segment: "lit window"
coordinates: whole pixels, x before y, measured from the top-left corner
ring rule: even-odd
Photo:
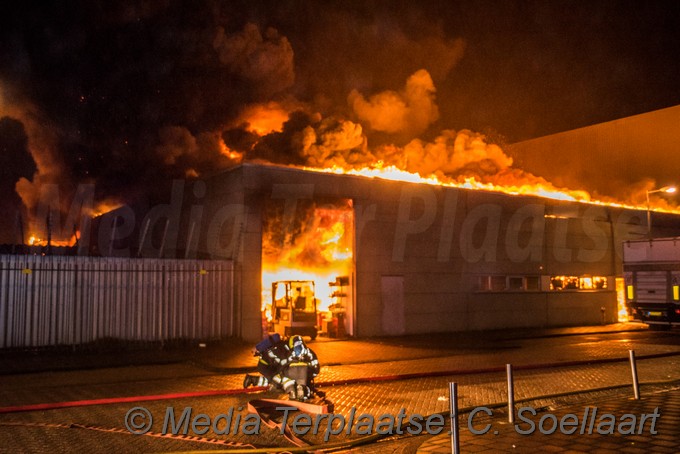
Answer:
[[[565,289],[578,289],[579,287],[579,281],[578,277],[570,276],[565,279]]]
[[[597,277],[593,277],[593,284],[595,289],[606,289],[607,287],[607,279],[606,277],[596,276]]]
[[[553,290],[560,290],[562,289],[564,284],[562,279],[558,276],[552,276],[550,280],[550,289]]]
[[[593,278],[589,277],[584,277],[579,279],[579,288],[588,290],[593,289]]]
[[[585,276],[581,277],[573,276],[552,276],[550,280],[550,290],[592,290],[607,289],[607,278],[602,276]]]
[[[554,290],[579,289],[579,278],[575,276],[552,276],[550,282],[550,289]]]

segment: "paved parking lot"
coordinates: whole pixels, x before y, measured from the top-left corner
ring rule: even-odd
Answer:
[[[680,453],[680,384],[666,388],[643,387],[641,400],[635,400],[625,394],[612,397],[593,398],[587,394],[581,395],[579,404],[550,405],[539,407],[536,416],[526,411],[525,418],[532,422],[519,421],[521,425],[514,427],[507,422],[507,411],[496,410],[491,418],[473,418],[472,428],[479,433],[490,423],[490,430],[484,434],[474,434],[468,428],[468,415],[460,420],[460,452],[534,453],[538,452],[639,453]],[[452,443],[448,435],[431,438],[417,447],[418,454],[437,453],[451,453]],[[565,420],[565,415],[573,415],[566,418],[567,423],[576,420],[576,426],[553,424]],[[603,415],[613,415],[616,419],[615,426],[610,425],[608,416],[602,419]],[[539,421],[545,417],[542,427]],[[623,415],[634,415],[632,419]],[[659,416],[654,419],[655,411]]]
[[[450,337],[457,341],[446,345],[440,338],[424,339],[416,337],[386,340],[377,339],[311,343],[325,365],[317,380],[335,406],[332,413],[349,417],[350,413],[378,416],[386,414],[430,415],[449,411],[448,382],[459,383],[459,407],[503,405],[506,400],[505,363],[514,365],[516,400],[526,399],[535,408],[550,409],[558,415],[584,409],[586,402],[607,403],[617,414],[648,411],[649,395],[627,407],[632,391],[627,351],[632,348],[641,359],[638,363],[640,381],[651,384],[643,389],[663,406],[659,429],[663,437],[647,436],[633,442],[650,452],[679,452],[678,432],[669,428],[680,426],[677,408],[677,382],[680,378],[680,341],[678,333],[650,333],[645,330],[612,329],[608,335],[592,328],[583,332],[576,329],[525,336],[514,333],[478,341],[471,337]],[[210,347],[176,361],[107,368],[63,370],[4,375],[0,398],[2,407],[108,398],[129,398],[129,401],[38,411],[0,413],[0,452],[112,452],[156,452],[229,449],[245,445],[293,448],[276,430],[263,427],[259,435],[216,433],[213,427],[200,436],[160,436],[170,407],[177,417],[189,407],[192,415],[203,414],[214,420],[220,415],[246,418],[248,402],[257,397],[278,397],[271,393],[247,394],[241,392],[243,373],[255,361],[243,345],[237,354],[209,356]],[[474,435],[462,429],[463,452],[518,450],[529,452],[538,445],[566,449],[586,449],[570,437],[544,436],[549,441],[519,435],[499,422],[499,435]],[[355,448],[356,452],[441,452],[450,452],[450,442],[447,435],[408,437]],[[145,407],[154,418],[150,433],[142,436],[130,434],[123,421],[132,407]],[[607,437],[588,436],[584,442],[588,452],[618,443]],[[353,431],[328,437],[328,442],[345,442],[359,439],[363,436]],[[323,433],[302,437],[310,444],[323,443]],[[675,443],[676,451],[664,451],[664,443]],[[223,432],[227,422],[222,418],[217,432]],[[186,395],[205,391],[205,396]],[[500,408],[493,413],[503,419]],[[632,446],[616,444],[619,449]],[[233,389],[236,394],[222,394]],[[159,398],[147,401],[148,395]],[[397,377],[406,374],[412,378]]]

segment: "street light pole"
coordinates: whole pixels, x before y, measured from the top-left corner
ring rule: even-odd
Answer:
[[[648,189],[646,192],[646,203],[647,225],[647,233],[648,239],[652,240],[651,227],[651,220],[650,201],[649,196],[650,192]]]
[[[647,222],[647,229],[648,237],[651,241],[652,238],[651,227],[651,219],[650,200],[649,195],[653,193],[657,193],[661,192],[668,193],[676,193],[677,188],[673,186],[666,186],[659,189],[651,190],[646,190],[646,200]]]

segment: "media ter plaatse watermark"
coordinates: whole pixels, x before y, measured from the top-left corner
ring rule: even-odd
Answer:
[[[298,412],[296,407],[279,406],[275,408],[282,416],[281,434],[284,435],[284,427],[288,426],[296,436],[323,434],[324,442],[328,442],[331,436],[343,434],[369,435],[376,434],[388,435],[399,434],[418,435],[424,433],[436,435],[445,430],[447,422],[444,416],[439,414],[424,416],[417,414],[408,415],[403,407],[396,415],[387,413],[376,417],[365,413],[357,414],[357,409],[353,406],[348,415],[332,413],[310,415],[306,413]],[[232,434],[259,435],[263,422],[257,413],[239,414],[244,409],[231,407],[224,413],[213,416],[201,413],[195,414],[192,407],[185,407],[177,412],[174,407],[166,407],[160,434],[203,436],[211,432],[211,435],[227,435]],[[149,432],[153,424],[153,415],[146,407],[134,407],[126,413],[124,422],[128,432],[141,435]]]
[[[407,260],[407,243],[419,235],[428,234],[434,241],[437,262],[448,262],[459,256],[468,263],[497,262],[503,256],[512,263],[541,262],[548,254],[558,263],[582,262],[593,263],[604,260],[610,251],[620,257],[621,249],[613,246],[617,241],[645,235],[646,229],[644,215],[637,209],[610,212],[608,207],[600,205],[578,204],[574,208],[534,197],[515,207],[492,201],[467,206],[459,190],[450,190],[438,197],[437,187],[424,184],[403,186],[396,200],[394,223],[386,233],[393,239],[390,249],[393,263]],[[214,259],[230,258],[242,260],[239,250],[242,230],[248,221],[249,206],[243,203],[225,203],[208,197],[205,181],[173,180],[169,203],[160,203],[139,212],[126,204],[100,215],[97,229],[92,230],[92,215],[95,211],[95,184],[81,184],[73,188],[69,206],[60,207],[65,195],[58,184],[41,185],[37,204],[31,217],[45,220],[49,214],[53,238],[71,238],[76,226],[79,232],[78,255],[88,255],[90,245],[109,256],[124,257],[170,257],[182,250],[187,258],[202,252]],[[300,202],[315,198],[314,184],[287,183],[273,185],[266,198],[280,202],[288,214],[282,228],[289,232]],[[369,224],[386,220],[385,207],[376,201],[368,200],[354,205],[355,242],[357,251],[365,239],[362,235]],[[573,245],[568,241],[571,231],[576,231],[589,241]],[[165,231],[162,248],[146,232]],[[199,243],[219,236],[221,241],[208,241],[199,252]],[[475,237],[481,231],[483,236]]]
[[[386,413],[376,417],[365,413],[357,414],[357,409],[353,406],[347,416],[334,413],[312,415],[298,411],[296,407],[275,407],[282,415],[281,435],[287,425],[296,436],[323,435],[324,442],[328,442],[331,436],[346,435],[400,435],[441,434],[447,427],[447,418],[440,414],[425,416],[416,413],[408,415],[403,407],[397,414]],[[650,413],[615,415],[611,413],[600,413],[597,407],[585,407],[582,414],[568,413],[559,417],[551,413],[541,413],[531,407],[523,407],[518,410],[514,430],[521,435],[532,435],[538,433],[548,436],[557,432],[566,435],[638,435],[647,432],[653,436],[658,433],[655,427],[660,415],[658,406]],[[203,436],[211,431],[211,435],[259,435],[263,422],[257,413],[239,414],[244,409],[231,407],[225,412],[214,416],[202,413],[195,414],[192,407],[185,407],[179,411],[172,407],[166,407],[160,434]],[[141,435],[149,432],[153,424],[153,414],[144,407],[133,407],[126,413],[124,423],[130,433]],[[493,423],[476,421],[477,416],[494,416],[489,407],[477,407],[470,412],[467,421],[467,429],[474,435],[499,434],[498,430],[493,430]]]
[[[606,412],[599,412],[598,408],[586,406],[582,414],[570,413],[559,416],[548,412],[539,414],[537,410],[531,407],[523,407],[518,410],[514,430],[521,435],[531,435],[537,432],[544,435],[550,435],[558,432],[565,435],[642,435],[647,429],[649,434],[654,435],[658,433],[655,427],[657,421],[660,416],[659,407],[656,407],[652,413],[642,413],[638,415],[630,413],[619,415]],[[467,428],[473,435],[483,435],[489,433],[498,434],[491,423],[476,423],[475,418],[479,415],[493,416],[492,410],[487,407],[477,407],[470,412],[467,421]]]

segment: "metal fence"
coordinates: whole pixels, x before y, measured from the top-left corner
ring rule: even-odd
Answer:
[[[106,338],[141,341],[155,341],[173,339],[212,339],[234,335],[233,264],[227,261],[140,259],[78,257],[0,255],[0,348],[82,344]]]

